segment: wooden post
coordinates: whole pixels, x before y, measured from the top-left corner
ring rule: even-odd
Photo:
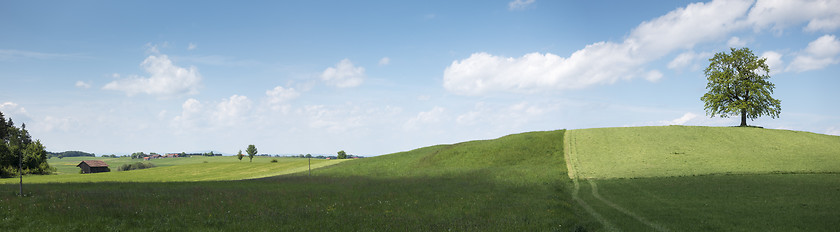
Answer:
[[[22,168],[22,151],[19,156],[19,174],[20,178],[19,187],[19,193],[21,197],[23,196],[22,191],[22,175],[23,177]]]
[[[308,162],[309,166],[309,175],[311,178],[311,156],[308,160],[309,164]]]

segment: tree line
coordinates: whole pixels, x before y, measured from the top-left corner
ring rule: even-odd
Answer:
[[[13,177],[22,174],[49,174],[55,171],[47,162],[47,153],[43,144],[38,140],[33,141],[29,133],[24,122],[20,128],[16,127],[12,119],[6,119],[4,115],[0,111],[0,177]]]

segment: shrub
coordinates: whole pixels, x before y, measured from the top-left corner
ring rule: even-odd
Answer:
[[[150,168],[155,167],[155,165],[151,163],[147,163],[137,162],[133,164],[124,164],[117,170],[122,171],[128,171],[133,170]]]
[[[269,162],[273,163],[277,163],[279,161],[277,159],[273,159]]]

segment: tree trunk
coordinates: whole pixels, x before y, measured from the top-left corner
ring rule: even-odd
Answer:
[[[745,127],[747,126],[746,119],[746,109],[742,109],[741,112],[741,122],[740,127]]]

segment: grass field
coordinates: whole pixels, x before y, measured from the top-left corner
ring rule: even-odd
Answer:
[[[0,217],[4,218],[0,230],[41,231],[111,230],[210,231],[247,230],[404,231],[568,231],[596,224],[579,211],[570,198],[567,188],[569,181],[562,156],[563,130],[557,131],[524,133],[491,140],[434,146],[400,153],[344,162],[315,170],[310,178],[303,173],[245,181],[159,182],[121,183],[114,182],[30,184],[25,186],[28,197],[14,197],[17,185],[5,184],[0,192]],[[216,165],[212,161],[207,164],[200,163],[171,166]]]
[[[249,162],[247,157],[240,161],[234,157],[193,157],[158,159],[144,162],[156,164],[155,168],[127,171],[116,171],[121,164],[140,162],[129,158],[77,157],[71,157],[60,159],[49,159],[50,165],[57,168],[57,175],[29,175],[24,177],[24,183],[57,183],[80,182],[174,182],[193,181],[234,180],[249,179],[267,177],[306,171],[309,167],[309,160],[301,158],[283,158],[255,157],[253,162]],[[75,167],[80,161],[90,159],[102,160],[109,164],[112,172],[88,174],[79,174],[80,168]],[[312,168],[318,168],[343,162],[349,160],[334,160],[312,159]],[[0,179],[0,183],[18,183],[17,179]],[[271,159],[277,159],[278,163],[271,163]]]
[[[803,173],[840,173],[840,136],[834,136],[795,131],[754,128],[724,127],[665,126],[660,127],[603,128],[574,130],[569,130],[570,147],[576,155],[572,157],[579,165],[577,169],[578,175],[585,178],[623,178],[702,175],[709,174]]]
[[[668,127],[611,128],[588,129],[567,131],[566,140],[570,172],[576,187],[571,191],[591,216],[599,220],[604,230],[645,231],[835,231],[840,219],[840,213],[836,209],[840,203],[840,137],[801,132],[753,128]]]
[[[77,169],[64,167],[77,164],[79,159],[50,160],[58,169],[59,175],[25,177],[25,187],[26,197],[17,197],[16,179],[3,179],[0,187],[0,231],[152,230],[157,231],[227,231],[231,230],[330,231],[621,231],[835,231],[840,219],[840,137],[801,132],[752,128],[669,127],[610,128],[521,133],[496,139],[427,147],[393,154],[342,162],[320,160],[311,177],[297,170],[305,167],[306,159],[278,159],[279,163],[269,163],[270,158],[258,157],[251,163],[230,157],[204,157],[156,160],[158,167],[135,171],[79,175]],[[105,160],[115,168],[130,159]]]

